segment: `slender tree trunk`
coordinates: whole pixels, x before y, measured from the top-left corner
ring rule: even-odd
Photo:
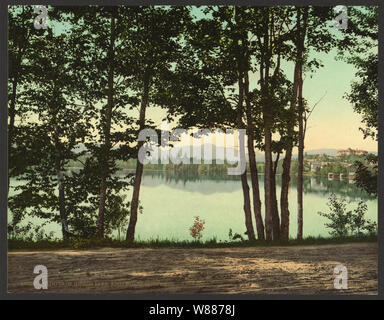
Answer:
[[[286,154],[283,163],[282,188],[281,191],[281,239],[285,241],[289,241],[289,216],[290,216],[288,200],[288,195],[290,179],[290,173],[292,154],[295,122],[289,123],[288,132],[288,144],[286,150]],[[301,25],[301,8],[297,8],[297,28],[299,33],[296,41],[297,53],[294,73],[293,92],[290,109],[293,114],[296,110],[297,99],[299,87],[300,77],[303,61],[302,62],[303,57],[304,43],[306,31],[306,23],[308,15],[308,8],[304,8],[304,13],[303,17],[304,25],[303,29]]]
[[[278,207],[277,201],[276,186],[276,179],[277,167],[279,159],[279,154],[278,152],[277,158],[275,162],[272,170],[271,179],[271,187],[272,207],[272,215],[273,235],[273,239],[275,240],[279,240],[280,238],[280,221]]]
[[[298,105],[299,113],[299,139],[298,144],[299,142],[298,149],[298,181],[297,190],[298,212],[298,222],[297,239],[301,240],[303,237],[303,181],[304,159],[304,127],[303,118],[304,110],[302,92],[303,85],[302,74],[302,69],[300,66],[299,87]]]
[[[29,32],[22,43],[21,47],[18,48],[18,55],[16,61],[15,69],[12,82],[12,94],[10,98],[9,108],[8,113],[9,117],[8,134],[8,170],[12,172],[13,166],[11,160],[11,156],[12,146],[14,139],[14,133],[16,112],[17,94],[17,88],[19,84],[22,62],[25,51],[29,42],[30,34]],[[10,174],[8,174],[8,187],[7,192],[9,192],[10,180]],[[27,26],[23,25],[23,34],[26,27]],[[24,6],[22,6],[22,12],[24,15]]]
[[[104,228],[105,212],[107,192],[107,188],[108,168],[108,164],[110,153],[111,146],[110,135],[111,128],[112,112],[114,104],[113,98],[114,92],[114,54],[115,32],[115,18],[113,15],[111,18],[111,35],[108,55],[109,59],[108,86],[108,99],[106,111],[105,115],[104,132],[104,139],[103,154],[101,155],[102,173],[100,185],[99,205],[97,226],[99,238],[104,238]]]
[[[62,231],[63,240],[67,240],[70,236],[67,219],[67,215],[65,203],[65,193],[64,178],[62,165],[62,161],[60,153],[60,145],[58,123],[56,118],[57,112],[54,112],[54,119],[55,123],[54,132],[55,156],[55,167],[58,183],[58,189],[59,195],[58,199],[59,205],[59,211],[61,223]]]
[[[67,216],[66,208],[65,203],[65,196],[64,177],[62,172],[59,168],[57,171],[58,182],[59,198],[59,209],[62,228],[62,233],[64,241],[70,237],[70,232],[68,227]]]
[[[252,241],[256,240],[253,226],[252,221],[252,216],[250,198],[249,187],[247,179],[247,174],[246,169],[245,171],[241,176],[241,180],[243,193],[244,203],[243,207],[245,215],[245,223],[247,232],[246,232],[249,240]],[[240,135],[239,136],[239,148],[245,150],[245,144],[244,137]],[[244,158],[243,162],[244,160],[245,162],[245,156]]]
[[[267,104],[263,106],[264,138],[265,164],[264,180],[265,198],[265,234],[267,242],[273,239],[272,202],[272,193],[271,191],[272,185],[272,125],[273,121],[270,106]],[[270,77],[270,56],[272,55],[270,34],[269,30],[271,22],[269,9],[267,9],[264,24],[263,40],[264,42],[264,52],[262,52],[262,61],[260,67],[260,79],[262,95],[266,98],[269,96],[268,92]]]
[[[133,192],[131,204],[130,219],[127,231],[126,238],[127,241],[132,242],[134,241],[136,224],[137,220],[139,201],[139,197],[142,177],[143,169],[143,164],[137,159],[136,169],[134,181]],[[145,124],[146,110],[148,102],[149,92],[149,86],[150,80],[149,69],[144,73],[143,86],[143,93],[141,103],[140,111],[139,126],[140,130],[144,129]],[[138,141],[138,151],[144,145],[144,141]]]
[[[264,174],[265,179],[264,183],[265,193],[265,222],[266,240],[270,242],[273,238],[273,229],[272,206],[272,161],[272,142],[271,125],[271,121],[268,114],[264,113],[264,124],[265,146],[265,176]]]
[[[248,181],[247,180],[247,173],[246,168],[244,172],[241,176],[241,180],[243,193],[244,204],[243,207],[245,215],[245,219],[246,231],[248,238],[252,241],[256,239],[252,222],[252,216],[250,198]],[[239,79],[238,83],[239,91],[239,100],[237,120],[238,125],[239,129],[244,127],[242,119],[243,112],[244,88],[243,80],[241,76],[241,72],[239,72]],[[239,134],[239,147],[240,161],[245,161],[245,144],[244,137]]]
[[[252,187],[253,201],[254,213],[255,217],[257,234],[259,240],[265,240],[264,227],[263,219],[261,212],[261,203],[259,187],[258,174],[256,158],[254,147],[254,130],[255,130],[252,119],[251,106],[249,94],[249,77],[247,72],[245,76],[245,81],[244,88],[247,112],[248,142],[248,146],[249,164],[251,176]]]
[[[12,146],[14,138],[14,132],[16,111],[17,89],[19,81],[19,76],[21,64],[23,50],[19,50],[19,52],[17,60],[17,64],[14,76],[12,82],[12,94],[10,99],[9,110],[8,114],[9,114],[8,137],[8,156],[9,170],[12,170],[11,155]],[[10,174],[8,174],[8,190],[9,192],[10,180]]]
[[[303,181],[304,159],[304,141],[305,137],[304,116],[305,112],[303,102],[303,69],[302,71],[303,62],[301,61],[299,73],[299,89],[298,98],[299,120],[299,135],[298,158],[298,185],[297,189],[298,197],[298,226],[297,237],[300,241],[303,237]],[[304,41],[306,36],[307,30],[308,8],[305,8],[303,15],[303,28],[301,37],[300,49],[301,59],[302,57],[302,52],[304,48]]]
[[[241,174],[241,179],[243,194],[244,203],[243,207],[245,215],[246,234],[247,234],[249,240],[252,241],[256,240],[252,220],[252,213],[250,199],[249,187],[247,179],[246,163],[245,154],[245,139],[243,135],[239,134],[239,149],[240,159],[241,163],[245,163],[245,169],[243,174]],[[243,33],[240,38],[238,33],[236,33],[234,39],[235,44],[238,46],[237,51],[238,82],[239,99],[238,103],[237,112],[237,123],[238,129],[242,129],[246,127],[245,126],[242,119],[244,114],[243,104],[244,102],[244,77],[246,73],[245,67],[244,46],[244,42],[245,36]],[[238,22],[238,12],[236,7],[234,7],[235,20]],[[239,40],[241,40],[241,46],[239,46]]]
[[[288,133],[288,141],[286,149],[285,157],[283,161],[282,185],[281,190],[281,197],[280,201],[281,211],[281,225],[280,236],[281,240],[285,241],[289,241],[289,226],[290,222],[289,219],[290,215],[288,197],[290,178],[291,162],[292,156],[294,129],[295,123],[293,122],[289,124]],[[299,67],[297,62],[295,65],[294,77],[293,90],[293,96],[291,102],[290,110],[292,113],[295,112],[297,96],[298,86],[298,81]]]

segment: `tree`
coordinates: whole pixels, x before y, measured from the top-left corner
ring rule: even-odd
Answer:
[[[16,188],[20,193],[10,200],[10,206],[16,222],[24,215],[30,214],[62,223],[63,238],[73,235],[89,238],[97,236],[104,237],[105,231],[110,232],[113,226],[117,208],[125,213],[124,206],[128,206],[120,195],[121,191],[126,190],[130,183],[115,175],[117,169],[116,161],[130,159],[132,152],[130,145],[135,139],[136,131],[132,130],[132,119],[126,115],[129,110],[137,105],[137,99],[127,93],[127,61],[111,59],[112,54],[120,54],[125,47],[120,41],[118,46],[112,47],[115,41],[110,41],[113,32],[111,14],[116,13],[116,7],[55,7],[49,12],[50,18],[57,23],[70,22],[60,31],[48,29],[47,33],[36,40],[33,49],[28,54],[25,64],[30,66],[30,84],[20,97],[25,109],[25,123],[18,126],[15,155],[20,158],[28,154],[28,160],[19,161],[18,172],[29,181],[26,185]],[[78,171],[66,172],[68,163],[80,161],[84,166]],[[116,22],[116,33],[121,33],[125,26]],[[129,8],[122,7],[118,10],[126,10],[125,15],[128,22]],[[77,146],[86,146],[82,152],[76,151]],[[57,187],[58,195],[54,194]]]
[[[101,159],[101,172],[102,170],[100,185],[100,191],[97,226],[98,226],[98,238],[104,238],[104,233],[105,215],[107,195],[107,180],[109,168],[108,162],[110,159],[109,155],[112,147],[111,142],[111,132],[112,114],[114,106],[114,96],[115,54],[116,28],[116,19],[117,11],[114,7],[109,13],[110,26],[109,45],[108,44],[107,65],[108,80],[107,89],[107,103],[106,108],[102,110],[102,115],[104,122],[102,126],[104,139],[102,147],[100,161]]]
[[[20,172],[19,170],[22,166],[23,157],[17,157],[21,154],[16,153],[14,149],[15,143],[15,129],[16,131],[15,120],[24,113],[23,104],[19,103],[18,97],[27,86],[31,68],[26,59],[32,50],[36,50],[35,45],[36,40],[40,37],[46,35],[45,29],[37,30],[33,28],[33,21],[34,15],[32,6],[10,6],[8,12],[8,55],[9,59],[8,84],[8,91],[9,103],[8,114],[9,118],[8,131],[8,157],[9,161],[8,190],[11,176],[17,176]]]
[[[75,145],[83,139],[85,127],[82,110],[75,105],[74,101],[77,90],[76,83],[76,75],[71,68],[72,59],[75,55],[70,38],[64,35],[55,35],[51,29],[46,34],[35,40],[35,50],[29,52],[27,63],[31,66],[29,76],[30,85],[24,91],[20,98],[24,105],[25,116],[31,115],[32,120],[23,119],[23,123],[18,126],[17,134],[13,137],[16,147],[15,153],[24,157],[23,165],[20,178],[26,181],[26,183],[14,189],[21,192],[10,198],[10,208],[14,215],[13,224],[17,223],[27,213],[34,216],[47,219],[61,223],[63,238],[67,239],[71,234],[68,223],[67,202],[73,201],[66,198],[66,186],[69,180],[65,175],[65,165],[72,160],[76,160],[79,155],[73,151]],[[51,214],[58,211],[60,215]],[[58,195],[54,192],[56,188]],[[35,115],[38,119],[33,119]]]
[[[178,60],[184,26],[184,20],[188,21],[188,12],[185,8],[179,7],[140,7],[133,9],[134,13],[132,19],[133,28],[125,30],[123,36],[125,40],[129,45],[122,56],[129,60],[134,74],[132,78],[133,88],[141,97],[138,128],[140,130],[144,129],[146,124],[146,111],[154,95],[169,72],[173,68],[172,64]],[[134,241],[135,231],[137,220],[137,215],[139,204],[139,198],[143,168],[143,164],[139,161],[137,161],[133,187],[133,192],[131,204],[130,219],[126,237],[127,241]],[[137,145],[137,151],[144,145],[144,141],[139,141]]]
[[[351,91],[344,96],[352,104],[354,111],[362,116],[362,123],[365,126],[360,128],[365,138],[370,138],[378,141],[378,6],[369,6],[364,8],[358,7],[353,7],[349,8],[349,17],[348,28],[343,31],[343,37],[338,41],[339,57],[351,64],[357,69],[356,76],[358,80],[353,82],[351,86]],[[370,167],[360,161],[356,161],[357,170],[355,179],[356,185],[371,194],[377,195],[378,157],[370,154],[367,160],[373,167]]]
[[[287,241],[289,238],[289,219],[288,192],[290,179],[289,173],[291,164],[292,153],[292,149],[295,145],[295,126],[298,125],[298,177],[298,228],[297,237],[302,240],[303,230],[303,188],[304,152],[304,142],[307,118],[305,105],[305,101],[303,97],[303,75],[304,71],[311,72],[320,67],[321,63],[315,59],[310,60],[308,54],[310,49],[327,52],[333,47],[334,43],[332,35],[329,31],[326,23],[329,19],[332,7],[296,7],[296,30],[293,35],[294,53],[291,59],[295,64],[293,86],[293,91],[291,103],[291,113],[297,115],[288,126],[288,136],[286,152],[283,164],[283,170],[281,200],[281,214],[282,218],[281,231],[283,240]]]
[[[163,102],[168,105],[169,114],[179,115],[179,126],[189,128],[230,129],[234,127],[247,130],[246,110],[250,108],[250,96],[245,87],[247,76],[249,69],[248,43],[246,37],[247,31],[245,8],[239,7],[208,7],[204,11],[208,16],[189,24],[186,34],[186,45],[183,49],[185,53],[174,75],[174,81],[168,83],[167,87],[163,91]],[[240,175],[243,194],[246,232],[250,240],[255,240],[255,235],[252,220],[252,212],[246,171]],[[245,140],[239,135],[239,153],[245,162]],[[263,238],[263,226],[258,224],[259,239]],[[248,116],[248,122],[252,120]]]
[[[122,58],[123,54],[131,44],[123,39],[123,33],[132,26],[130,19],[135,9],[123,6],[119,7],[90,7],[85,10],[78,10],[72,7],[64,7],[59,9],[62,17],[66,17],[71,22],[73,35],[78,39],[77,46],[86,54],[77,60],[76,68],[84,82],[80,97],[89,112],[88,122],[91,126],[90,130],[97,133],[85,143],[89,154],[81,174],[83,177],[79,180],[87,183],[86,188],[93,207],[97,207],[97,234],[98,238],[104,238],[109,219],[107,215],[118,203],[123,204],[119,194],[131,185],[131,181],[125,181],[118,177],[114,176],[117,170],[116,162],[120,160],[126,160],[134,155],[134,151],[130,144],[135,141],[136,130],[132,128],[134,120],[128,116],[129,109],[135,108],[138,103],[137,97],[127,92],[127,87],[131,89],[132,66],[130,61]],[[97,197],[90,196],[97,194]]]

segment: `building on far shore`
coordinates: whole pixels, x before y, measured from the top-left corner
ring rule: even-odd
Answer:
[[[354,149],[349,148],[345,150],[341,150],[337,152],[337,157],[347,156],[351,155],[355,155],[358,156],[368,154],[368,152],[364,150]]]
[[[318,170],[322,169],[322,166],[320,162],[312,162],[311,165],[311,172],[316,172]]]

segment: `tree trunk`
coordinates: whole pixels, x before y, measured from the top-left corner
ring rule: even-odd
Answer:
[[[304,121],[303,117],[305,112],[303,102],[303,72],[302,68],[303,64],[301,60],[299,74],[299,89],[298,98],[299,120],[299,135],[298,158],[298,184],[297,188],[298,212],[298,224],[297,237],[299,240],[303,239],[303,181],[304,159],[304,142],[305,134]],[[301,37],[300,50],[301,58],[304,45],[304,42],[307,30],[308,8],[305,8],[303,15],[303,28]]]
[[[272,211],[272,178],[272,142],[271,125],[271,121],[266,113],[264,113],[264,124],[265,146],[265,176],[264,174],[265,179],[264,183],[265,195],[265,224],[266,240],[270,242],[273,238],[273,231],[272,226],[273,228]]]
[[[9,110],[9,114],[8,137],[8,158],[9,170],[12,170],[11,155],[14,133],[14,127],[16,112],[17,87],[19,82],[19,76],[21,64],[23,50],[21,49],[20,48],[17,60],[17,64],[14,76],[12,82],[12,94],[10,99]],[[8,189],[9,191],[10,181],[10,174],[8,174]]]
[[[302,97],[303,80],[302,79],[302,69],[300,66],[299,87],[298,105],[299,113],[299,139],[298,144],[299,142],[298,149],[298,181],[297,190],[298,212],[298,222],[297,239],[302,240],[303,238],[303,181],[304,159],[304,126],[303,119],[304,109]]]
[[[272,227],[272,194],[271,190],[272,186],[272,130],[273,116],[270,111],[270,107],[267,102],[263,107],[264,137],[265,165],[264,179],[265,199],[265,232],[266,240],[270,242],[273,238]],[[271,63],[270,58],[271,52],[271,42],[269,30],[270,24],[271,22],[269,8],[268,8],[265,16],[263,36],[264,40],[264,52],[262,52],[262,56],[260,68],[260,83],[262,96],[266,99],[269,95],[270,67]]]
[[[62,169],[62,161],[60,153],[60,144],[59,133],[58,122],[56,118],[57,110],[54,114],[54,120],[55,124],[54,131],[54,136],[55,158],[55,167],[58,183],[57,188],[58,186],[59,198],[58,196],[59,209],[62,231],[63,240],[67,240],[70,236],[67,219],[67,215],[65,203],[65,194],[64,177]]]
[[[63,239],[66,240],[70,237],[70,232],[68,226],[67,218],[67,214],[65,204],[65,196],[64,177],[62,172],[59,168],[57,171],[58,182],[59,198],[59,209],[62,228],[62,231]]]
[[[26,38],[22,41],[22,45],[18,47],[18,55],[16,61],[15,69],[12,82],[12,94],[10,98],[10,101],[8,113],[9,117],[8,134],[8,170],[11,171],[12,169],[11,155],[12,145],[14,138],[14,133],[16,112],[17,92],[17,88],[19,83],[22,63],[23,58],[26,48],[29,43],[30,33],[27,33]],[[10,174],[8,174],[8,191],[9,193],[10,179]],[[23,24],[23,34],[28,28]],[[22,6],[22,12],[24,15],[24,6]]]
[[[286,155],[283,162],[282,188],[281,191],[281,239],[285,241],[289,241],[289,218],[290,214],[289,210],[288,195],[290,179],[290,171],[293,145],[295,121],[294,121],[288,125],[288,144],[286,150]],[[308,8],[304,8],[304,28],[301,27],[301,9],[297,7],[297,27],[299,34],[296,44],[297,48],[297,51],[294,74],[293,92],[290,109],[293,115],[296,109],[297,98],[300,79],[300,75],[303,62],[303,53],[306,30],[306,23],[308,15]]]
[[[277,200],[276,187],[276,179],[277,167],[279,159],[279,152],[272,171],[271,178],[271,187],[272,207],[272,211],[273,239],[275,240],[279,240],[280,238],[280,220],[279,216]]]
[[[244,208],[245,218],[246,232],[249,240],[252,241],[256,240],[253,226],[252,221],[252,216],[250,198],[249,187],[247,179],[247,174],[246,169],[245,171],[241,176],[241,180],[243,193],[244,203],[243,210]],[[239,148],[243,150],[245,150],[245,145],[244,136],[240,135],[239,136]],[[244,156],[244,158],[245,159],[241,161],[246,161]]]
[[[246,127],[245,126],[242,119],[243,119],[244,111],[243,107],[244,99],[244,78],[246,73],[247,73],[244,56],[244,44],[245,36],[243,33],[240,38],[238,33],[235,33],[234,42],[237,46],[237,55],[238,85],[239,99],[237,109],[237,123],[238,129],[242,129]],[[245,152],[245,139],[243,135],[239,133],[239,148],[240,162],[245,164],[245,170],[241,175],[241,179],[244,203],[243,207],[245,216],[246,233],[250,241],[256,240],[252,220],[252,213],[250,200],[249,187],[247,179],[246,163]],[[236,22],[238,22],[238,12],[234,6],[234,13]],[[242,40],[240,46],[239,44],[239,40]]]
[[[259,240],[265,240],[264,225],[262,216],[261,211],[261,202],[259,190],[259,186],[257,165],[255,152],[254,147],[254,130],[255,130],[252,119],[251,106],[249,95],[249,77],[247,72],[245,76],[245,81],[244,88],[247,112],[248,142],[248,146],[249,164],[251,177],[253,200],[254,213],[255,217],[257,234]]]
[[[136,224],[137,222],[137,217],[139,202],[139,197],[142,177],[143,169],[143,164],[137,159],[136,169],[134,181],[133,192],[131,204],[130,219],[127,231],[126,238],[127,241],[132,242],[134,241]],[[149,94],[149,84],[150,80],[149,69],[144,73],[143,86],[143,93],[141,102],[140,111],[139,126],[140,130],[144,129],[145,124],[146,110],[148,102]],[[138,151],[144,145],[144,141],[138,141]]]
[[[284,157],[283,164],[282,182],[280,203],[281,209],[281,225],[280,236],[281,240],[285,241],[289,241],[289,219],[290,215],[288,197],[289,188],[290,180],[290,174],[292,154],[294,134],[294,129],[295,123],[293,122],[289,124],[288,133],[288,144],[286,148],[285,159]],[[293,94],[291,102],[290,110],[292,113],[295,112],[297,96],[298,86],[298,81],[299,67],[297,62],[295,65],[294,77],[293,90]]]
[[[250,200],[249,187],[247,179],[247,173],[245,168],[244,174],[241,174],[241,179],[243,194],[244,203],[243,207],[245,215],[246,234],[247,232],[248,239],[252,241],[256,239],[252,222],[252,214]],[[244,86],[242,77],[241,72],[239,67],[239,78],[238,82],[239,94],[239,99],[237,119],[238,128],[240,129],[244,127],[243,121],[242,120],[243,110],[244,90]],[[245,156],[245,144],[244,137],[239,133],[239,147],[240,161],[246,161]]]
[[[112,114],[113,107],[114,103],[113,99],[114,91],[114,54],[115,32],[115,18],[113,15],[111,18],[111,35],[108,55],[109,59],[108,86],[108,100],[107,107],[105,115],[104,132],[104,140],[103,152],[101,156],[101,169],[102,173],[100,185],[99,205],[97,226],[99,238],[104,238],[104,230],[105,210],[107,193],[107,189],[108,165],[109,158],[110,154],[111,144],[110,137]]]
[[[288,200],[288,194],[290,178],[290,170],[291,154],[292,154],[291,150],[287,150],[283,163],[282,183],[280,204],[281,208],[281,225],[280,238],[285,241],[289,241],[289,216],[290,216]]]

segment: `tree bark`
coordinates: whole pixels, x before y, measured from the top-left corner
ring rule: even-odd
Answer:
[[[276,179],[277,167],[279,159],[279,152],[275,161],[272,171],[271,178],[271,187],[272,207],[272,211],[273,239],[275,240],[279,240],[280,238],[280,221],[278,207],[276,189]]]
[[[264,175],[265,179],[264,183],[265,195],[265,224],[266,240],[270,242],[273,238],[273,234],[272,205],[272,146],[271,121],[268,114],[264,113],[264,124],[265,146],[265,173]]]
[[[57,171],[58,182],[59,198],[59,209],[62,228],[62,231],[63,239],[66,240],[70,237],[71,234],[68,227],[67,216],[66,208],[65,203],[65,196],[64,177],[62,172],[59,168]]]
[[[289,124],[288,131],[288,144],[286,150],[286,154],[283,163],[282,188],[281,191],[281,231],[280,235],[282,240],[287,241],[289,240],[289,218],[290,214],[289,210],[288,195],[290,179],[290,174],[292,153],[294,138],[294,129],[296,120]],[[297,27],[299,34],[296,41],[297,52],[294,73],[293,92],[290,109],[291,113],[295,113],[300,79],[300,74],[303,62],[303,52],[306,29],[301,27],[301,9],[297,7]],[[308,14],[308,8],[304,8],[304,24],[305,26]]]
[[[298,212],[298,222],[297,239],[303,239],[303,181],[304,159],[304,141],[305,137],[304,118],[304,114],[305,112],[303,102],[303,72],[302,68],[303,62],[301,61],[299,73],[299,91],[298,96],[299,122],[298,161],[298,183],[297,190]],[[304,42],[307,30],[308,8],[305,8],[303,15],[303,33],[301,37],[301,59],[304,45]]]
[[[248,237],[250,241],[256,240],[253,226],[252,221],[252,216],[250,200],[249,187],[247,179],[247,173],[246,168],[244,172],[245,173],[241,174],[241,179],[243,194],[244,203],[243,207],[245,215],[245,219],[246,231]],[[243,128],[244,126],[242,119],[243,112],[244,88],[243,80],[240,71],[239,74],[239,78],[238,82],[239,92],[239,101],[238,108],[237,121],[239,129]],[[245,161],[245,144],[244,137],[239,134],[239,152],[241,161]]]
[[[254,213],[256,224],[257,235],[259,240],[265,240],[264,225],[262,216],[261,211],[261,203],[259,187],[258,174],[256,158],[254,147],[254,132],[255,128],[252,119],[251,106],[249,94],[249,76],[246,72],[245,78],[244,91],[245,92],[246,108],[247,110],[248,144],[249,166],[250,168],[252,188],[253,200]]]
[[[272,184],[271,180],[272,170],[272,124],[273,122],[270,107],[267,103],[263,107],[263,119],[264,141],[265,163],[264,181],[265,207],[265,232],[266,240],[269,241],[273,240],[272,225],[272,195],[271,190]],[[264,98],[267,99],[269,95],[268,90],[269,90],[270,70],[270,57],[272,52],[270,46],[271,46],[271,42],[269,30],[271,21],[270,16],[269,9],[267,9],[263,27],[264,27],[263,36],[263,42],[264,50],[262,54],[260,69],[260,80],[261,92]]]
[[[135,236],[135,231],[137,220],[138,209],[139,203],[139,197],[142,177],[143,169],[143,164],[137,159],[136,169],[135,174],[132,199],[131,204],[130,219],[128,227],[126,236],[126,240],[133,243]],[[146,110],[148,102],[149,96],[149,86],[150,80],[149,69],[144,73],[143,86],[143,93],[141,102],[140,111],[139,126],[140,130],[144,129],[145,124]],[[144,141],[138,141],[138,151],[144,145]]]
[[[242,119],[243,119],[244,111],[243,107],[244,99],[244,77],[247,72],[245,64],[246,62],[244,54],[246,49],[244,46],[246,37],[243,32],[240,36],[238,32],[235,32],[234,38],[234,42],[237,47],[237,61],[238,81],[238,85],[239,99],[237,109],[237,123],[238,129],[242,129],[246,127],[245,126]],[[245,154],[245,140],[243,135],[239,134],[239,151],[240,159],[241,163],[245,163],[245,169],[243,174],[241,174],[241,179],[244,203],[243,207],[245,215],[245,219],[246,233],[250,241],[256,240],[252,220],[252,213],[250,199],[249,187],[247,179],[246,163]],[[234,10],[235,21],[238,22],[239,14],[235,5]],[[241,39],[241,45],[238,44]]]
[[[302,69],[300,66],[299,87],[298,105],[299,113],[299,135],[298,140],[299,138],[298,144],[299,142],[298,149],[298,181],[297,190],[298,212],[298,222],[297,239],[302,240],[303,238],[303,181],[304,159],[304,129],[303,116],[304,110],[302,92],[303,85],[302,74]]]
[[[54,137],[55,159],[55,169],[57,177],[58,184],[57,185],[59,194],[58,198],[60,219],[62,230],[62,235],[64,240],[67,240],[70,236],[70,232],[68,226],[67,217],[67,213],[65,203],[65,192],[64,179],[62,161],[60,153],[60,144],[59,133],[58,122],[56,117],[57,115],[57,110],[54,113],[54,123],[55,121],[54,130]]]
[[[19,82],[20,72],[22,59],[24,51],[25,44],[19,51],[15,68],[14,75],[12,82],[12,94],[10,99],[9,110],[9,114],[8,137],[8,157],[9,169],[12,170],[11,156],[12,146],[14,136],[14,132],[16,112],[17,89]],[[8,174],[8,190],[9,192],[10,180],[10,174]]]
[[[108,55],[109,59],[108,86],[108,99],[106,111],[105,115],[104,132],[104,140],[103,153],[101,156],[101,169],[102,173],[101,177],[100,188],[99,205],[97,226],[99,238],[104,238],[104,230],[105,212],[107,192],[108,163],[109,159],[111,146],[110,135],[111,128],[112,112],[114,104],[113,98],[114,92],[114,54],[115,32],[115,18],[113,15],[111,18],[111,35]]]
[[[293,122],[289,124],[288,133],[288,144],[286,148],[285,159],[284,157],[283,164],[282,182],[280,203],[281,209],[281,225],[280,236],[281,240],[285,241],[289,241],[289,219],[290,215],[288,197],[289,188],[290,180],[290,174],[292,154],[293,144],[294,129],[295,123]],[[293,88],[293,92],[290,109],[292,113],[295,112],[297,96],[298,86],[298,80],[299,68],[298,63],[295,64],[294,79]]]
[[[13,76],[12,85],[12,94],[10,98],[9,110],[8,111],[9,116],[8,135],[8,170],[12,172],[11,153],[12,149],[12,145],[14,138],[14,133],[16,112],[17,92],[17,88],[19,84],[22,62],[26,48],[30,44],[29,39],[31,34],[25,24],[23,24],[22,31],[23,35],[26,31],[25,39],[21,43],[21,44],[18,48],[18,56],[17,56],[15,68]],[[8,174],[8,187],[7,192],[9,192],[10,180],[10,174]],[[22,6],[22,14],[24,14],[24,6]]]

